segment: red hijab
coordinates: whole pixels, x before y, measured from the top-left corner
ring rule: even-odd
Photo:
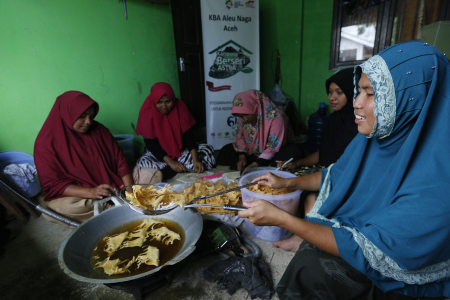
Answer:
[[[34,156],[39,178],[43,188],[46,193],[45,200],[47,201],[62,197],[64,190],[71,184],[92,188],[102,184],[109,184],[119,189],[123,186],[122,177],[131,173],[123,152],[108,129],[98,122],[94,121],[87,133],[79,133],[74,130],[73,126],[75,122],[89,107],[94,106],[96,116],[99,110],[99,104],[85,94],[77,91],[68,91],[59,96],[56,101],[37,137],[34,148]]]
[[[168,83],[160,82],[151,87],[151,92],[144,102],[140,110],[136,133],[146,138],[157,138],[162,147],[167,154],[173,158],[181,156],[182,142],[181,135],[194,125],[195,121],[185,104],[179,99],[175,98],[173,90]],[[156,109],[156,105],[163,95],[167,95],[173,102],[173,108],[168,114],[164,115]]]

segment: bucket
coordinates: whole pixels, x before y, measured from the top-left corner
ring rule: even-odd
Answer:
[[[249,202],[262,199],[267,201],[286,211],[292,215],[296,214],[299,204],[302,190],[297,190],[292,193],[280,195],[267,195],[250,191],[245,188],[241,189],[243,203],[244,202]],[[256,226],[247,219],[245,219],[246,228],[251,235],[260,240],[272,242],[280,240],[284,240],[292,236],[291,232],[283,228],[275,226]],[[239,181],[239,185],[243,185],[250,182],[255,178],[270,172],[276,175],[281,176],[284,178],[290,178],[297,177],[293,174],[285,171],[262,170],[244,174]]]
[[[37,175],[34,176],[34,181],[30,182],[22,177],[8,174],[4,174],[3,170],[10,164],[23,164],[25,163],[34,165],[34,157],[27,153],[19,151],[4,151],[0,153],[0,171],[17,191],[21,193],[24,197],[29,198],[36,196],[40,192],[41,188],[40,182]]]
[[[130,165],[134,165],[135,163],[134,152],[134,148],[133,144],[134,136],[130,134],[118,134],[114,135],[114,137],[121,149],[122,149],[127,160]]]

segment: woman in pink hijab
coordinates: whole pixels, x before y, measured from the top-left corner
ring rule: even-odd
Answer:
[[[235,130],[236,142],[224,146],[221,150],[217,159],[217,164],[222,165],[230,165],[230,168],[242,172],[248,169],[263,166],[276,166],[276,160],[287,160],[291,158],[297,159],[300,158],[300,151],[296,145],[288,144],[289,139],[294,136],[286,114],[279,108],[265,95],[261,91],[255,90],[249,90],[235,95],[232,106],[232,114],[238,118]]]

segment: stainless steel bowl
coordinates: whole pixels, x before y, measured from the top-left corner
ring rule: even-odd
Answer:
[[[148,187],[152,185],[143,185],[135,184],[137,185],[132,185],[126,186],[120,190],[120,191],[117,196],[117,197],[125,203],[128,207],[136,212],[137,212],[144,215],[160,215],[165,214],[180,206],[174,203],[171,203],[164,207],[153,210],[138,207],[132,204],[131,204],[129,200],[127,200],[125,192],[128,191],[128,192],[132,192],[132,187],[135,186],[139,186],[143,189]],[[157,189],[161,189],[165,186],[161,184],[156,184]]]

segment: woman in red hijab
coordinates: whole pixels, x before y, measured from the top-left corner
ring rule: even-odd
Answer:
[[[94,120],[99,110],[99,104],[82,92],[74,91],[68,91],[59,96],[37,137],[34,148],[34,156],[39,178],[43,189],[46,193],[47,207],[64,216],[81,223],[93,215],[93,208],[95,201],[111,196],[113,191],[134,183],[156,183],[162,181],[162,173],[156,170],[135,167],[132,174],[122,150],[110,132],[106,127]],[[57,222],[45,215],[51,222]]]
[[[194,170],[200,173],[215,166],[214,150],[212,146],[205,144],[196,145],[193,137],[192,128],[195,122],[186,105],[179,99],[176,99],[172,88],[168,83],[160,82],[154,85],[151,89],[151,93],[146,99],[141,108],[137,125],[136,133],[144,137],[146,148],[144,153],[137,163],[140,167],[157,168],[162,171],[164,179],[170,179],[180,172],[185,172],[188,170]]]

